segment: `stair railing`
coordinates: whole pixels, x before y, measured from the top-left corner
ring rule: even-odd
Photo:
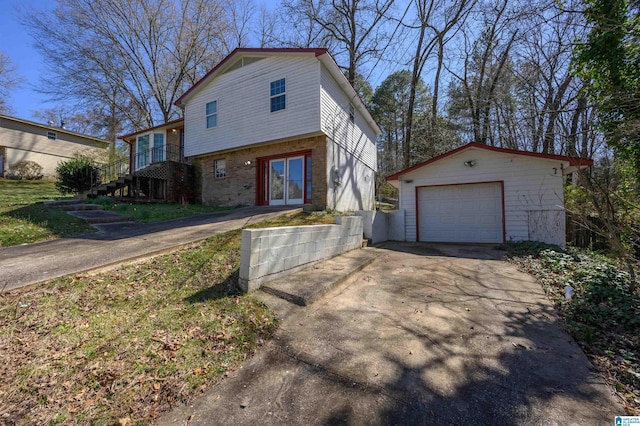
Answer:
[[[164,147],[156,147],[136,153],[132,156],[131,160],[134,170],[130,170],[130,158],[122,158],[108,164],[104,165],[98,167],[98,173],[92,176],[91,189],[103,184],[116,180],[129,174],[143,169],[153,164],[166,161],[172,161],[182,163],[189,163],[181,154],[179,147],[172,145],[168,145]]]

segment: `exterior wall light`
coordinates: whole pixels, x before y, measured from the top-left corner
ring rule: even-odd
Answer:
[[[474,167],[476,163],[476,161],[474,160],[469,160],[464,162],[464,165],[468,167]]]
[[[251,166],[252,162],[251,160],[248,160],[244,162],[244,165],[247,166]]]

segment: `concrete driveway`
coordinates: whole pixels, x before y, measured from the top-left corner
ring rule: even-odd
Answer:
[[[625,413],[579,348],[561,326],[541,288],[531,277],[518,271],[513,265],[498,260],[503,253],[484,247],[447,246],[395,243],[381,248],[366,249],[381,252],[377,260],[309,307],[302,308],[263,293],[257,294],[280,314],[283,322],[275,337],[239,370],[225,379],[192,405],[178,408],[160,420],[159,424],[207,425],[212,424],[308,424],[321,425],[344,424],[500,424],[507,425],[612,424],[614,416]]]

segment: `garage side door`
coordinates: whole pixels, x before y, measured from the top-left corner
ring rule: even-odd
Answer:
[[[502,196],[502,187],[500,183],[484,183],[478,184],[439,186],[418,188],[418,231],[419,241],[432,242],[491,243],[503,243]]]

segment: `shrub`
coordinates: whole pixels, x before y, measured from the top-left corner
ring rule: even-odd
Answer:
[[[35,180],[42,179],[42,167],[37,163],[33,161],[26,160],[22,160],[13,164],[8,167],[6,176],[8,179],[23,180]]]
[[[56,187],[62,194],[74,193],[78,193],[89,190],[93,185],[97,185],[101,183],[100,170],[94,163],[90,157],[78,154],[73,159],[59,163],[56,169],[57,178]]]

